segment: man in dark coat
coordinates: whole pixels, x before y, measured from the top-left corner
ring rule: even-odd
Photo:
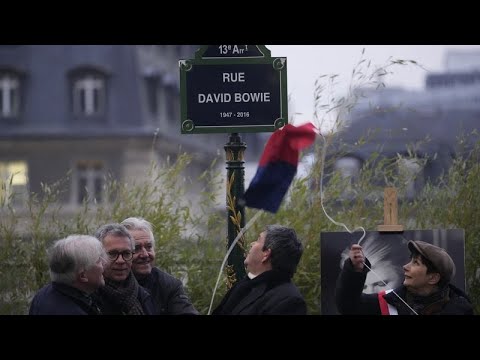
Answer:
[[[103,274],[105,258],[105,252],[99,241],[95,237],[84,235],[71,235],[66,238],[56,241],[48,251],[50,274],[52,282],[40,289],[33,299],[29,311],[29,315],[100,315],[100,310],[91,295],[96,289],[105,285]]]
[[[473,308],[466,294],[449,282],[455,274],[455,266],[453,261],[445,250],[434,245],[420,241],[408,241],[408,247],[411,253],[411,261],[403,266],[405,278],[402,285],[397,288],[375,294],[363,294],[362,292],[370,263],[364,256],[361,245],[353,244],[337,281],[336,296],[337,308],[341,314],[386,315],[473,315]]]
[[[140,285],[148,290],[152,297],[155,304],[155,314],[162,315],[197,315],[199,314],[188,297],[181,281],[168,273],[158,268],[153,266],[155,258],[155,243],[151,223],[142,218],[131,217],[124,220],[122,223],[128,230],[135,242],[135,251],[132,263],[132,271]]]
[[[155,309],[153,300],[148,291],[138,284],[131,270],[134,250],[135,247],[133,239],[126,228],[120,224],[114,223],[104,225],[98,229],[95,235],[97,239],[101,242],[106,252],[107,260],[104,271],[105,281],[105,286],[99,289],[95,294],[100,306],[102,313],[106,315],[151,315],[155,314]]]
[[[249,275],[235,284],[227,293],[217,308],[213,311],[211,315],[305,315],[307,311],[305,300],[295,285],[291,281],[303,252],[303,247],[293,229],[278,225],[268,225],[265,231],[261,232],[257,240],[252,243],[250,250],[244,262]]]

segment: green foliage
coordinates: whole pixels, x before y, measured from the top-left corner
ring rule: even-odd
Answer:
[[[62,206],[56,201],[59,184],[44,186],[42,194],[32,194],[26,210],[20,214],[6,202],[1,208],[0,233],[1,240],[0,259],[0,314],[26,314],[33,294],[49,280],[46,249],[52,241],[73,233],[93,234],[100,225],[109,222],[118,222],[129,216],[141,216],[152,222],[156,239],[157,263],[160,267],[182,279],[193,302],[201,314],[207,314],[221,263],[226,252],[226,214],[222,211],[211,211],[220,205],[210,189],[218,188],[223,180],[212,166],[201,175],[205,188],[197,206],[184,202],[187,182],[179,180],[191,160],[190,156],[183,154],[171,165],[160,168],[152,166],[148,183],[120,184],[110,179],[105,189],[115,200],[107,205],[94,204],[86,201],[68,222],[61,215]],[[354,184],[332,170],[331,159],[322,165],[324,145],[319,141],[315,150],[315,160],[307,177],[295,179],[279,211],[275,214],[263,213],[245,234],[247,244],[254,241],[266,224],[277,223],[295,228],[306,247],[294,279],[307,301],[309,314],[320,314],[321,279],[320,268],[320,235],[322,231],[345,231],[326,217],[322,206],[334,220],[345,224],[351,229],[362,226],[373,231],[383,218],[383,186],[396,186],[401,198],[406,186],[403,176],[390,171],[387,160],[376,161],[376,153],[365,165]],[[476,275],[480,265],[480,206],[478,202],[480,177],[480,147],[478,142],[465,158],[458,158],[437,184],[427,183],[421,194],[412,201],[402,201],[399,205],[399,219],[408,229],[465,228],[466,244],[466,274],[468,289],[477,312],[480,310],[480,285]],[[214,299],[213,306],[217,305],[226,291],[224,274]],[[246,209],[246,219],[253,217],[257,210]],[[320,172],[325,169],[323,188],[319,186]]]
[[[225,174],[217,174],[213,163],[196,180],[205,186],[195,204],[190,203],[186,195],[190,180],[183,174],[193,158],[187,154],[180,154],[174,163],[162,166],[152,164],[147,181],[128,184],[107,177],[105,189],[107,204],[97,204],[87,199],[73,215],[66,215],[58,199],[65,179],[56,184],[44,185],[41,194],[31,194],[24,209],[13,208],[11,198],[0,197],[0,310],[0,314],[26,314],[34,293],[49,281],[46,250],[52,241],[74,233],[93,234],[100,225],[111,222],[119,222],[130,216],[144,217],[153,224],[156,243],[157,265],[185,282],[187,291],[195,306],[203,314],[207,314],[221,265],[226,252],[227,232],[225,197],[219,200],[215,195],[225,182]],[[368,230],[375,230],[377,225],[383,222],[383,191],[385,186],[396,186],[400,199],[404,199],[408,182],[405,174],[396,172],[396,164],[405,158],[381,159],[381,148],[369,158],[354,182],[335,171],[332,165],[336,157],[351,150],[344,145],[335,149],[335,155],[326,156],[335,136],[330,135],[315,144],[313,163],[307,177],[295,179],[279,211],[275,214],[263,213],[245,234],[246,245],[254,241],[267,224],[277,223],[295,228],[306,248],[293,280],[306,298],[309,314],[321,314],[320,235],[322,231],[345,231],[337,223],[343,223],[351,229],[361,226]],[[451,168],[435,183],[426,183],[422,192],[412,201],[402,200],[399,205],[399,220],[407,229],[463,228],[466,236],[466,275],[468,290],[475,307],[476,312],[480,314],[480,283],[476,275],[480,265],[480,164],[480,146],[478,142],[464,157],[456,158]],[[337,80],[335,76],[325,77],[327,85],[316,82],[315,97],[315,117],[319,125],[335,112],[333,121],[339,126],[345,111],[349,111],[361,95],[351,85],[349,96],[335,100],[323,92]],[[391,60],[387,66],[375,69],[369,74],[370,62],[361,59],[351,75],[363,86],[368,84],[383,88],[382,79],[393,65],[416,64],[408,60]],[[213,301],[214,307],[219,303],[226,290],[225,271]],[[409,159],[415,159],[413,149],[419,144],[406,144]],[[254,216],[257,210],[245,209],[246,221]],[[369,141],[369,133],[366,137],[358,140],[357,146]],[[459,138],[459,147],[468,143],[465,138]],[[422,166],[427,159],[418,160]],[[479,134],[469,134],[477,139]]]

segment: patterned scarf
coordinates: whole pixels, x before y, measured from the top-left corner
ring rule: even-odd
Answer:
[[[137,297],[139,290],[139,285],[131,271],[126,280],[121,282],[116,282],[109,279],[105,279],[105,286],[100,289],[101,296],[105,298],[121,311],[122,314],[127,315],[144,315],[144,312],[140,303]]]
[[[427,296],[423,296],[415,295],[407,291],[406,299],[408,304],[419,314],[424,315],[429,315],[440,312],[444,305],[450,300],[449,295],[449,287],[447,286],[432,294]]]

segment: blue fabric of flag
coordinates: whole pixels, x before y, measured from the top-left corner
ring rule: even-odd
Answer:
[[[277,212],[286,193],[297,172],[298,160],[300,151],[313,143],[315,139],[317,131],[311,122],[298,127],[288,124],[281,129],[276,130],[271,136],[266,145],[258,166],[256,173],[244,195],[243,200],[245,206],[265,210],[273,213]]]

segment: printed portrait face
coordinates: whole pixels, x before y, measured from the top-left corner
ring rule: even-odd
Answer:
[[[395,288],[402,284],[404,279],[403,275],[403,271],[400,273],[398,266],[391,261],[385,260],[372,265],[371,270],[367,274],[363,292],[368,294],[377,293],[384,290],[388,290],[390,288],[394,289]]]

